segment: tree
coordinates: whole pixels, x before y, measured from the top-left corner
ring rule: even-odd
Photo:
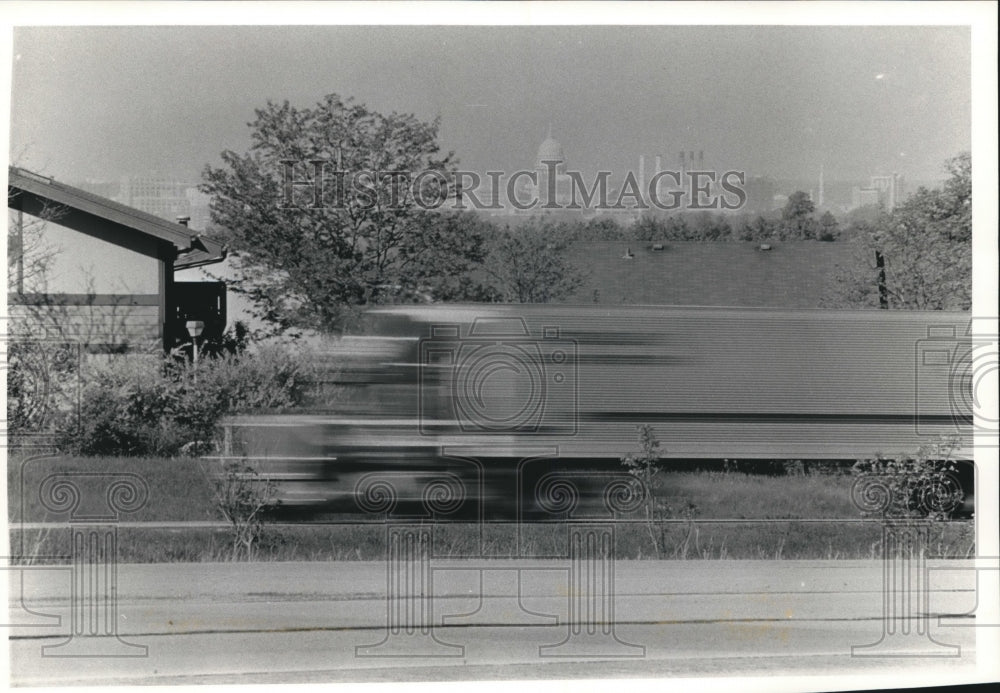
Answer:
[[[442,297],[459,298],[466,284],[462,280],[482,258],[484,238],[467,215],[450,216],[432,210],[451,192],[454,163],[450,154],[440,155],[437,140],[438,121],[423,122],[411,114],[382,114],[332,93],[310,109],[269,102],[250,124],[252,141],[249,153],[222,152],[223,168],[205,167],[202,190],[212,196],[211,214],[230,250],[237,277],[228,284],[251,299],[257,315],[279,331],[307,328],[326,332],[341,329],[357,307],[377,303],[410,302]]]
[[[948,161],[945,167],[952,175],[940,190],[920,189],[890,213],[883,210],[871,221],[856,221],[851,230],[855,247],[853,264],[842,269],[838,278],[838,294],[833,298],[836,305],[854,307],[884,307],[894,309],[935,310],[968,310],[971,306],[971,161],[968,153],[964,153]],[[879,298],[879,284],[883,285],[884,303]]]
[[[832,241],[837,240],[839,233],[839,224],[837,220],[830,211],[825,211],[819,220],[819,228],[818,239],[822,241]]]
[[[815,206],[808,193],[801,191],[796,191],[790,195],[782,211],[782,219],[788,221],[798,220],[810,216],[815,210]]]
[[[802,191],[796,191],[790,195],[786,204],[782,211],[782,237],[788,239],[811,239],[817,236],[816,220],[812,216],[815,211],[815,206],[809,194]]]
[[[739,240],[748,241],[762,241],[769,240],[777,236],[777,223],[761,215],[757,215],[754,219],[745,221],[739,234]]]
[[[483,267],[486,274],[490,277],[492,296],[496,301],[516,303],[547,303],[565,298],[578,288],[580,280],[572,267],[566,262],[564,255],[567,245],[563,235],[552,221],[533,219],[521,227],[497,229],[489,247],[489,253]]]

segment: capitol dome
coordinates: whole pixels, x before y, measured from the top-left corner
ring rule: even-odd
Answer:
[[[565,160],[562,145],[556,140],[550,134],[541,144],[538,150],[537,159],[537,164],[540,169],[544,164],[541,162],[554,161],[564,164]]]

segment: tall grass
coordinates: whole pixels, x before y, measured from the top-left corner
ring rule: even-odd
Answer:
[[[665,546],[673,548],[661,557],[674,560],[793,559],[881,559],[882,529],[877,523],[851,524],[807,524],[792,522],[773,524],[729,524],[695,523],[690,534],[684,525],[667,526]],[[517,525],[492,523],[483,525],[448,524],[433,527],[433,556],[444,559],[550,559],[567,558],[569,525],[560,523]],[[269,528],[256,548],[255,561],[385,561],[386,527],[380,524],[331,526],[315,525],[277,526]],[[124,527],[118,530],[119,561],[126,563],[199,562],[231,561],[231,538],[225,529],[155,529]],[[934,524],[926,550],[931,558],[966,558],[974,554],[974,530],[969,521]],[[69,528],[61,529],[12,531],[12,543],[19,534],[36,550],[22,562],[51,562],[67,563],[71,552]],[[645,529],[638,523],[614,527],[614,555],[617,560],[655,559]]]
[[[730,472],[665,472],[660,475],[661,496],[673,507],[697,506],[697,516],[659,525],[663,559],[877,559],[881,544],[881,527],[876,523],[799,523],[803,519],[858,519],[859,513],[850,501],[850,475],[756,476]],[[39,501],[38,488],[47,475],[62,472],[129,472],[143,477],[149,489],[149,499],[141,509],[119,519],[129,521],[222,521],[213,505],[211,485],[204,461],[184,458],[55,457],[30,460],[11,458],[7,468],[12,547],[24,556],[69,556],[69,529],[20,530],[17,523],[56,521]],[[487,523],[477,524],[441,524],[433,526],[436,556],[459,558],[564,557],[569,525],[558,523]],[[257,560],[383,560],[385,545],[385,525],[268,525],[259,545]],[[120,559],[124,562],[201,562],[229,560],[231,541],[226,529],[160,529],[121,527],[118,532]],[[973,523],[939,523],[932,525],[931,556],[964,557],[974,551]],[[655,555],[645,523],[615,524],[615,557],[622,559],[648,559]],[[784,519],[788,521],[766,523],[711,523],[711,519]]]

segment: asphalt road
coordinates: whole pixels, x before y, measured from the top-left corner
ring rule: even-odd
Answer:
[[[975,573],[962,561],[931,561],[926,601],[886,600],[881,561],[620,561],[613,565],[572,566],[566,561],[433,561],[426,567],[404,562],[391,572],[383,562],[121,565],[117,575],[117,613],[103,610],[99,599],[72,600],[74,574],[66,566],[10,570],[10,678],[15,686],[117,683],[231,683],[695,676],[838,674],[871,677],[919,674],[925,682],[975,675],[976,620],[966,614],[976,608]],[[75,623],[84,631],[118,635],[67,638],[74,625],[71,603],[77,604]],[[76,577],[77,594],[89,594],[86,579],[104,580],[106,573]],[[851,649],[882,641],[881,650]]]

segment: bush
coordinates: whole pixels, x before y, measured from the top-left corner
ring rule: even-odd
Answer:
[[[43,341],[15,341],[8,343],[7,352],[7,428],[9,440],[28,434],[48,433],[61,412],[70,411],[74,404],[74,396],[79,375],[79,349],[75,344]]]
[[[939,442],[921,447],[915,454],[898,458],[889,458],[879,455],[872,459],[858,461],[852,469],[857,476],[852,491],[852,500],[863,515],[886,518],[925,518],[933,520],[946,520],[960,507],[965,496],[958,479],[955,452],[959,446],[958,439],[946,439]]]
[[[170,456],[199,453],[210,447],[218,420],[227,413],[257,409],[279,409],[294,406],[302,400],[309,385],[309,369],[306,358],[272,346],[251,354],[222,356],[204,360],[196,366],[189,363],[155,358],[117,358],[102,366],[92,366],[85,379],[79,411],[64,414],[58,424],[57,443],[63,451],[81,455]]]
[[[70,412],[63,416],[58,428],[57,443],[61,449],[75,454],[90,455],[143,455],[174,456],[189,442],[207,440],[220,414],[218,400],[209,392],[197,392],[188,379],[171,377],[165,363],[157,359],[135,359],[126,357],[115,359],[104,365],[92,366],[87,375],[78,412]]]
[[[250,354],[222,356],[199,364],[199,374],[200,390],[211,390],[219,399],[222,407],[228,412],[269,409],[286,409],[302,402],[314,380],[308,357],[277,346],[265,346]]]

